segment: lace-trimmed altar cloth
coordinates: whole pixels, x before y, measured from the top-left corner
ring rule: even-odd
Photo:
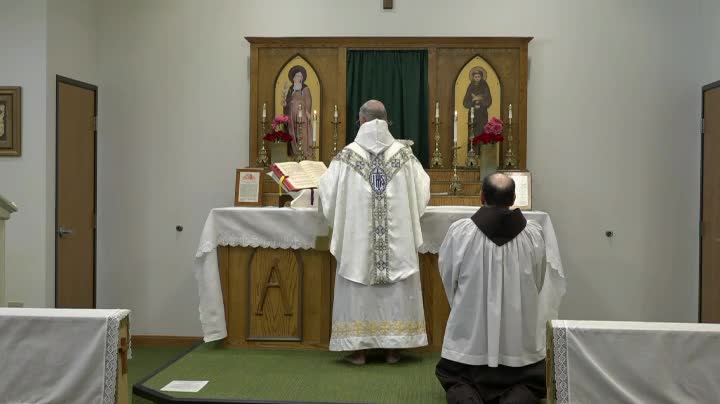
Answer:
[[[585,321],[551,320],[553,342],[548,361],[552,356],[557,404],[587,403],[717,403],[720,396],[720,324]]]
[[[120,322],[131,315],[129,310],[11,308],[0,308],[0,401],[14,403],[92,403],[115,404]]]
[[[206,342],[219,340],[227,337],[227,332],[216,250],[218,246],[232,246],[295,249],[315,249],[316,238],[329,235],[329,228],[316,208],[281,208],[267,207],[261,208],[229,207],[213,209],[208,215],[195,256],[194,270],[197,282],[200,301],[199,309],[204,338]],[[423,243],[418,249],[419,253],[437,253],[450,225],[455,221],[472,216],[478,207],[464,206],[428,206],[420,220],[422,229]],[[543,212],[529,211],[522,213],[529,219],[537,221],[543,228],[548,258],[552,260],[562,274],[562,267],[557,241],[552,223],[548,214]]]

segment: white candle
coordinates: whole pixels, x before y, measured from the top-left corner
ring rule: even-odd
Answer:
[[[315,144],[317,140],[317,111],[315,110],[314,109],[313,113],[312,132],[313,130],[312,138],[313,144]]]
[[[455,146],[457,143],[457,135],[458,129],[457,131],[458,119],[458,115],[456,109],[454,112],[454,124],[453,139]]]
[[[263,103],[262,115],[263,121],[266,117],[266,103]]]
[[[474,107],[471,107],[470,110],[470,123],[473,124],[474,124]]]
[[[335,120],[336,122],[338,118],[338,109],[337,105],[334,105],[334,112],[333,116]]]
[[[299,104],[298,107],[298,121],[301,122],[302,122],[302,115],[303,117],[302,110],[302,104]]]
[[[508,116],[510,123],[512,120],[512,104],[509,104],[509,107]]]
[[[439,106],[439,102],[436,102],[436,106],[435,113],[436,122],[439,121],[440,111]]]

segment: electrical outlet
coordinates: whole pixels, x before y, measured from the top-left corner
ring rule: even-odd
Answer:
[[[23,302],[8,302],[8,307],[20,308],[24,307],[24,306]]]

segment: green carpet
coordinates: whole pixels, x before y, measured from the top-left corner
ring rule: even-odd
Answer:
[[[158,391],[172,380],[210,380],[200,393],[163,393],[179,398],[336,402],[391,404],[405,403],[422,404],[441,404],[445,402],[444,392],[434,375],[434,368],[439,358],[439,353],[404,353],[400,363],[393,365],[384,364],[383,357],[371,355],[367,364],[363,366],[350,365],[342,361],[340,353],[317,351],[259,350],[222,348],[220,344],[205,344],[199,346],[183,357],[145,382],[144,386]]]
[[[128,362],[129,397],[131,397],[131,403],[136,404],[147,404],[152,402],[142,398],[132,395],[132,386],[159,368],[178,355],[186,351],[188,348],[144,347],[132,347],[132,358]]]

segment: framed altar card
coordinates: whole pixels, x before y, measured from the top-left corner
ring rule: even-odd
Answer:
[[[236,170],[236,175],[235,206],[262,206],[262,196],[263,174],[265,170],[261,168],[243,168]]]
[[[515,203],[512,208],[518,208],[522,210],[532,210],[532,183],[531,172],[524,170],[501,170],[498,172],[501,172],[513,179],[515,183],[516,198]]]

